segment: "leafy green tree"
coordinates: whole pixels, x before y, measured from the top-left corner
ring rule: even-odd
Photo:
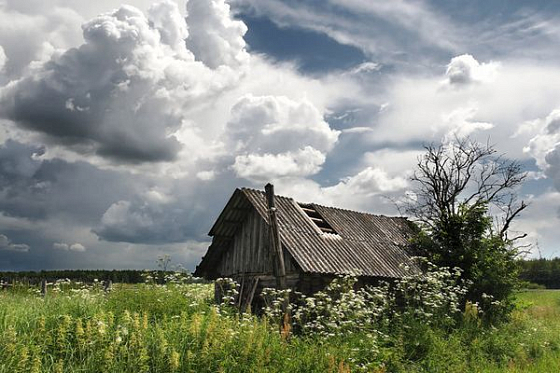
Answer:
[[[469,139],[457,139],[453,142],[426,146],[426,153],[419,158],[417,170],[411,179],[417,186],[405,205],[405,212],[414,218],[420,228],[419,234],[413,241],[413,246],[419,255],[424,256],[437,265],[451,267],[460,267],[463,271],[463,277],[470,285],[462,303],[475,302],[488,322],[495,322],[505,318],[513,307],[512,296],[517,283],[518,273],[516,258],[520,252],[515,242],[526,234],[510,235],[510,225],[514,218],[527,207],[526,203],[518,201],[516,191],[526,176],[519,163],[497,155],[494,147],[475,142]]]

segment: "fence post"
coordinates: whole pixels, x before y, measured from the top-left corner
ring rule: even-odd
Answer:
[[[44,278],[41,282],[41,294],[44,298],[47,294],[47,280],[45,279]]]

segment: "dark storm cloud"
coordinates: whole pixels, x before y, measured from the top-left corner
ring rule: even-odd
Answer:
[[[195,61],[192,53],[186,47],[184,40],[188,35],[185,20],[181,17],[176,4],[169,2],[154,4],[147,16],[134,7],[124,6],[117,10],[97,17],[83,25],[84,44],[60,54],[55,52],[49,61],[30,68],[24,76],[11,82],[0,90],[0,115],[15,122],[24,128],[42,133],[55,141],[82,153],[93,153],[119,161],[136,163],[175,160],[181,145],[173,133],[180,128],[190,105],[195,104],[222,90],[235,79],[236,74],[226,68],[214,73],[201,62]],[[239,63],[247,58],[237,33],[245,30],[227,30],[234,46],[228,49],[228,40],[221,40],[219,34],[214,34],[215,43],[223,49],[215,56],[204,54],[205,48],[198,48],[206,64],[230,53],[225,61],[219,60],[215,64]]]
[[[134,48],[120,50],[121,44],[126,45],[127,40],[104,40],[111,36],[99,33],[84,34],[88,43],[77,49],[71,49],[58,58],[48,62],[38,76],[29,76],[4,89],[0,106],[3,116],[13,120],[28,129],[41,132],[66,144],[82,144],[101,155],[126,161],[149,161],[172,160],[180,147],[176,139],[165,135],[165,129],[177,128],[179,121],[171,115],[154,109],[165,104],[164,100],[149,96],[157,87],[150,87],[151,82],[126,73],[127,66],[125,62]],[[108,45],[111,41],[119,45],[114,46]]]
[[[113,203],[104,213],[100,220],[100,224],[93,230],[103,241],[120,242],[152,244],[159,244],[183,242],[189,239],[206,240],[212,223],[237,185],[235,178],[229,173],[221,176],[220,180],[204,181],[197,181],[190,179],[175,180],[166,192],[150,189]]]
[[[114,106],[116,98],[114,92],[119,84],[128,82],[126,75],[115,74],[109,78],[105,84],[100,82],[94,83],[103,73],[97,69],[88,56],[82,56],[78,49],[68,51],[58,62],[51,62],[45,66],[49,73],[49,80],[53,80],[55,84],[30,78],[19,82],[13,96],[3,102],[4,115],[28,129],[41,132],[60,143],[67,145],[81,145],[82,150],[94,152],[100,155],[131,162],[167,160],[172,160],[181,146],[174,137],[167,138],[151,126],[154,122],[164,126],[173,126],[173,119],[170,115],[156,116],[152,111],[156,103],[135,108],[131,104],[120,107]]]
[[[141,268],[154,266],[157,254],[149,252],[159,248],[179,252],[182,243],[196,239],[207,240],[206,234],[216,214],[225,202],[234,187],[230,177],[216,186],[213,182],[198,186],[190,180],[177,180],[170,182],[168,194],[156,192],[155,183],[149,175],[136,175],[123,171],[103,170],[84,162],[71,163],[58,159],[42,159],[43,148],[9,140],[0,147],[0,221],[0,270],[62,268],[134,267]],[[114,224],[106,225],[108,217],[123,203],[129,207]],[[193,267],[199,256],[193,258],[186,245],[182,255],[192,261],[183,264]],[[141,247],[142,257],[129,258],[137,250],[122,242],[135,243],[134,247]],[[145,220],[152,222],[148,227],[142,224]],[[65,244],[69,250],[60,250]],[[167,201],[167,195],[174,197]]]
[[[108,207],[119,198],[123,198],[134,190],[128,183],[138,178],[131,175],[123,174],[108,170],[101,170],[90,164],[83,162],[70,163],[59,159],[43,160],[38,157],[43,153],[43,148],[34,146],[25,145],[9,139],[5,144],[0,146],[0,212],[8,216],[19,217],[35,220],[40,220],[55,216],[65,217],[74,222],[96,222]]]
[[[6,235],[2,234],[0,234],[0,251],[26,252],[30,251],[29,250],[29,246],[25,244],[21,244],[13,243]]]

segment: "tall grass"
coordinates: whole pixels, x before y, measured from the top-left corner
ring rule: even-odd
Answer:
[[[0,372],[301,372],[560,372],[560,292],[544,291],[523,292],[518,295],[519,305],[510,322],[496,328],[481,327],[474,319],[464,318],[461,326],[451,331],[411,319],[401,328],[373,336],[371,330],[361,332],[359,328],[333,336],[309,333],[285,339],[278,332],[276,324],[212,304],[213,289],[211,284],[144,285],[116,286],[108,295],[98,289],[51,292],[44,298],[36,294],[36,290],[0,291]]]

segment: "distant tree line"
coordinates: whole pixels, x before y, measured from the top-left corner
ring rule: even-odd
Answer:
[[[520,272],[519,276],[521,280],[542,285],[550,289],[560,289],[560,258],[548,259],[541,258],[539,259],[523,260],[519,262],[520,266]]]
[[[43,280],[52,281],[60,279],[68,279],[74,281],[78,281],[90,283],[97,279],[99,281],[106,281],[110,280],[114,283],[143,283],[145,278],[141,275],[145,272],[141,270],[50,270],[44,271],[30,271],[8,272],[0,272],[0,279],[4,282],[10,282],[14,281],[23,282],[28,282],[31,284],[36,284]]]

